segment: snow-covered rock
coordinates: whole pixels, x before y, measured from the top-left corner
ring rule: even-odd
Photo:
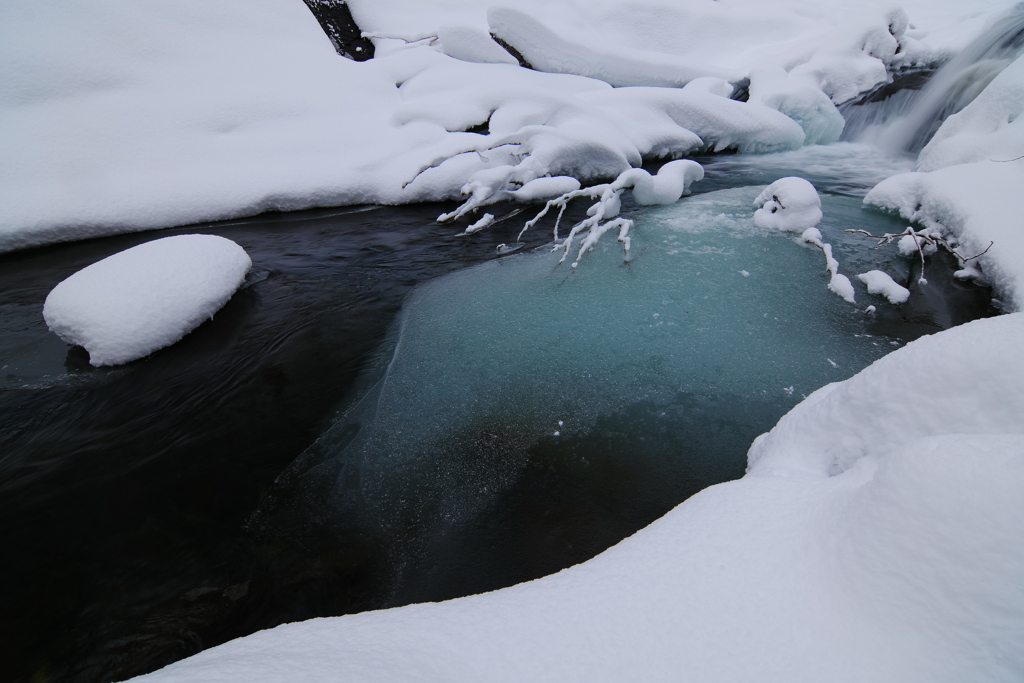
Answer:
[[[110,256],[77,272],[57,285],[46,298],[43,315],[50,329],[70,344],[83,346],[88,352],[93,366],[118,365],[140,358],[176,342],[209,318],[226,303],[242,283],[251,265],[251,260],[242,248],[230,240],[214,235],[181,235],[151,241]]]
[[[755,224],[761,227],[800,233],[817,225],[822,218],[820,198],[812,184],[805,179],[797,177],[787,177],[775,181],[759,194],[753,204],[759,208],[754,215]]]
[[[868,293],[882,295],[893,304],[900,304],[904,303],[909,299],[910,293],[908,289],[895,282],[892,277],[883,271],[877,270],[873,270],[863,273],[857,275],[858,279],[862,281],[867,287]]]
[[[888,355],[849,380],[824,387],[803,401],[751,447],[746,477],[706,489],[648,527],[590,561],[550,577],[479,596],[287,625],[232,641],[137,680],[152,682],[266,683],[291,680],[568,681],[675,680],[843,683],[856,681],[953,683],[966,680],[1013,681],[1024,675],[1024,548],[1018,539],[1024,519],[1024,371],[1019,350],[1024,331],[1024,313],[977,321],[912,343]]]
[[[570,73],[597,79],[618,87],[627,86],[647,86],[680,87],[697,78],[708,76],[737,80],[743,77],[742,71],[694,63],[668,54],[623,48],[608,44],[593,46],[564,39],[535,18],[520,10],[506,7],[495,7],[488,10],[487,18],[492,34],[518,51],[533,68],[552,73]]]

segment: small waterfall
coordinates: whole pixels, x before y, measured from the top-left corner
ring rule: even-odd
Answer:
[[[846,120],[842,140],[873,143],[885,149],[916,154],[921,150],[947,117],[963,109],[1007,66],[1024,51],[1024,3],[1019,3],[1007,17],[974,41],[937,71],[920,71],[905,73],[861,99],[839,107]]]

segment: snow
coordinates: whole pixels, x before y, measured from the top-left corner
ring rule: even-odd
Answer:
[[[555,177],[545,177],[537,178],[527,183],[512,193],[516,200],[523,202],[545,201],[561,195],[579,190],[581,186],[577,179],[567,176],[557,176]]]
[[[839,266],[838,260],[834,258],[831,244],[824,243],[821,232],[817,228],[811,227],[803,231],[801,235],[801,240],[820,249],[825,257],[827,271],[830,277],[827,288],[849,303],[855,303],[855,292],[852,284],[846,276],[838,272]]]
[[[687,60],[672,56],[621,48],[606,44],[594,49],[585,44],[564,39],[531,16],[517,9],[496,7],[488,10],[487,17],[489,26],[493,34],[517,50],[534,69],[554,73],[571,73],[604,81],[613,86],[647,86],[680,87],[697,78],[708,76],[737,81],[744,76],[738,69],[732,71],[707,65],[691,64]]]
[[[895,282],[889,274],[879,270],[873,270],[857,275],[858,279],[865,283],[870,294],[880,294],[893,304],[900,304],[904,303],[909,299],[910,293],[908,289]]]
[[[775,181],[759,194],[753,204],[759,208],[754,215],[754,221],[758,226],[800,233],[817,225],[822,218],[821,201],[813,185],[807,180],[797,177],[787,177]]]
[[[475,27],[457,24],[449,24],[439,27],[438,32],[438,37],[442,51],[453,58],[470,62],[508,64],[517,65],[518,61],[494,41],[488,33]]]
[[[568,175],[582,182],[606,180],[646,160],[678,158],[701,150],[778,151],[834,139],[839,122],[833,105],[887,80],[889,70],[930,59],[974,34],[999,3],[990,0],[969,8],[943,1],[941,12],[919,1],[927,18],[914,40],[904,39],[905,15],[882,3],[731,0],[727,2],[644,0],[627,3],[523,0],[513,9],[493,9],[474,0],[354,0],[349,4],[360,27],[379,36],[427,38],[410,46],[400,39],[376,37],[377,58],[359,64],[339,57],[309,11],[291,0],[224,0],[213,5],[195,0],[141,9],[127,0],[70,0],[56,8],[3,4],[0,15],[0,252],[59,241],[313,206],[453,199],[495,167],[512,167],[503,182],[488,181],[495,200],[538,177]],[[567,74],[523,70],[486,36],[500,30],[529,53],[532,45]],[[732,101],[726,96],[745,75],[751,78],[751,102]],[[928,25],[955,29],[929,48]],[[487,122],[487,133],[464,132]],[[608,82],[641,86],[612,88]]]
[[[903,236],[897,243],[899,253],[903,256],[909,258],[917,258],[922,254],[926,257],[937,252],[937,247],[931,242],[925,239],[922,235],[931,235],[936,232],[927,229]]]
[[[181,235],[151,241],[110,256],[75,273],[57,285],[46,298],[43,315],[50,329],[66,342],[86,348],[93,366],[118,365],[138,359],[178,341],[223,307],[242,283],[252,262],[242,248],[228,239],[210,235]]]
[[[681,671],[694,680],[827,681],[1012,681],[1024,674],[1024,549],[1018,541],[1024,514],[1024,367],[1018,356],[1024,313],[978,321],[916,341],[886,356],[847,381],[826,386],[803,401],[751,447],[747,476],[702,491],[653,524],[588,562],[542,579],[480,596],[282,626],[221,645],[137,680],[207,682],[308,680],[595,681],[676,679]]]
[[[879,183],[864,199],[867,204],[897,212],[905,219],[921,224],[936,234],[952,236],[960,242],[958,250],[965,258],[980,253],[991,243],[991,250],[959,271],[962,277],[982,277],[993,285],[1011,309],[1024,307],[1024,231],[1020,230],[1017,196],[1024,181],[1024,161],[1015,158],[1024,154],[1024,139],[1019,116],[1024,110],[1024,58],[1019,58],[999,74],[971,104],[945,121],[919,156],[917,171],[894,176]],[[913,254],[913,236],[900,240],[901,253]]]

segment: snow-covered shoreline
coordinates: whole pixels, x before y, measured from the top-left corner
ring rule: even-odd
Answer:
[[[575,186],[624,176],[646,160],[679,158],[700,151],[782,152],[837,140],[842,123],[835,106],[884,83],[899,68],[939,63],[1001,17],[1012,2],[862,4],[853,9],[835,0],[756,0],[521,3],[515,10],[468,1],[348,0],[357,23],[375,34],[376,58],[362,63],[341,59],[303,4],[281,0],[189,1],[161,7],[106,0],[0,10],[0,253],[68,240],[317,206],[467,199],[473,209],[522,194],[540,202]],[[750,447],[748,476],[706,490],[594,560],[546,578],[485,595],[279,627],[234,641],[142,678],[155,681],[405,680],[625,680],[904,681],[1017,680],[1024,676],[1024,554],[1017,540],[1024,516],[1024,369],[1019,352],[1024,312],[972,323],[914,342],[851,378],[813,393]],[[1022,56],[1002,72],[967,109],[947,119],[918,159],[918,170],[883,180],[864,201],[947,235],[969,252],[991,251],[960,273],[992,282],[1008,311],[1024,308],[1024,235],[1015,202],[1024,181],[1024,63]],[[492,31],[535,67],[525,70],[488,41]],[[887,281],[867,277],[891,299],[904,296]],[[747,78],[748,101],[731,99]]]
[[[804,3],[799,13],[784,3],[773,10],[747,0],[675,8],[662,0],[648,0],[626,14],[610,5],[585,11],[571,3],[522,5],[565,40],[561,54],[606,54],[611,41],[628,46],[636,87],[613,87],[591,74],[546,73],[499,62],[472,38],[485,39],[489,21],[511,35],[529,29],[529,15],[486,12],[486,5],[468,1],[437,7],[414,3],[349,3],[363,29],[384,35],[441,34],[449,40],[408,45],[400,40],[377,38],[377,58],[361,64],[340,58],[303,4],[284,0],[182,4],[156,9],[110,0],[48,8],[5,7],[0,25],[0,252],[62,241],[315,206],[430,201],[458,198],[464,187],[498,190],[546,175],[572,175],[581,180],[610,179],[645,159],[676,158],[701,149],[784,150],[837,137],[835,103],[884,82],[892,68],[937,60],[973,35],[1000,2],[931,20],[936,40],[928,42],[925,28],[909,29],[906,13],[882,5],[843,9],[842,3]],[[658,63],[695,64],[690,76],[703,76],[684,88],[652,88],[640,77]],[[733,87],[717,77],[746,74],[751,78],[749,103],[728,99]],[[612,51],[603,59],[616,65],[626,58]],[[486,133],[462,132],[485,123]],[[723,65],[701,71],[699,63]],[[955,19],[969,19],[954,32]]]

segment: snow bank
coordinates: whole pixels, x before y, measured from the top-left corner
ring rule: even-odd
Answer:
[[[1024,145],[1024,128],[1019,117],[1024,110],[1024,58],[1019,58],[997,76],[971,104],[946,120],[920,154],[917,172],[898,175],[879,183],[864,199],[867,204],[890,210],[939,234],[952,236],[960,241],[959,251],[965,258],[981,252],[992,242],[992,247],[978,262],[984,275],[1015,310],[1024,306],[1024,231],[1020,228],[1018,195],[1024,182]],[[913,247],[913,241],[907,241],[906,248]]]
[[[779,151],[834,138],[839,121],[832,105],[886,80],[888,70],[916,61],[923,53],[904,39],[905,15],[875,3],[731,0],[727,2],[642,0],[629,4],[524,1],[490,16],[477,0],[349,2],[359,26],[380,35],[438,38],[413,44],[378,36],[376,58],[359,64],[339,57],[307,8],[289,0],[226,0],[213,4],[193,0],[142,9],[127,0],[70,1],[57,6],[0,5],[0,252],[56,241],[321,205],[407,202],[456,198],[465,186],[508,192],[538,177],[568,175],[582,181],[610,179],[645,159],[676,158],[701,150]],[[525,70],[486,36],[495,27],[529,52],[528,45],[566,58],[555,67],[587,76]],[[673,84],[716,77],[714,88],[612,88],[607,82]],[[731,102],[732,80],[751,74],[751,102]],[[945,2],[946,16],[967,12]]]
[[[956,237],[960,243],[959,251],[967,257],[982,252],[992,242],[992,248],[978,260],[987,280],[993,284],[1007,305],[1014,309],[1024,308],[1024,231],[1020,230],[1018,193],[1024,185],[1024,162],[1000,163],[987,161],[955,165],[929,173],[912,173],[895,176],[877,185],[865,198],[865,203],[898,212],[903,218],[920,224],[939,233]]]
[[[862,281],[867,287],[869,294],[879,294],[885,297],[890,303],[898,305],[906,302],[909,298],[910,293],[908,289],[895,282],[892,277],[883,271],[877,270],[873,270],[857,275],[858,279]]]
[[[89,352],[91,364],[95,366],[123,364],[142,357],[176,342],[209,318],[226,303],[242,283],[252,262],[242,248],[228,239],[210,235],[182,235],[151,241],[110,256],[77,272],[57,285],[46,298],[43,315],[50,329],[70,344],[82,346]]]
[[[137,680],[246,683],[294,680],[600,681],[688,679],[706,681],[750,680],[787,682],[1019,680],[1024,672],[1024,547],[1018,541],[1024,517],[1024,368],[1019,353],[1024,314],[977,321],[915,342],[883,358],[848,381],[827,386],[806,399],[752,446],[745,478],[709,488],[638,533],[590,561],[546,578],[476,597],[282,626],[222,645]]]

